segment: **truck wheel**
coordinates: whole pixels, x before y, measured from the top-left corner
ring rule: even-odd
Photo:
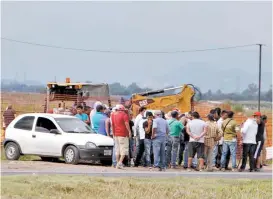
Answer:
[[[71,145],[67,147],[66,148],[64,152],[64,159],[67,164],[76,164],[74,165],[78,164],[79,160],[80,160],[79,156],[79,152],[78,149],[74,146]]]
[[[20,157],[20,153],[19,148],[17,144],[13,142],[9,142],[5,147],[5,155],[8,160],[18,160]]]

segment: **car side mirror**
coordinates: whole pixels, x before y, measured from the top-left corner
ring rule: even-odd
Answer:
[[[62,134],[56,129],[52,129],[51,128],[50,133],[55,134]]]

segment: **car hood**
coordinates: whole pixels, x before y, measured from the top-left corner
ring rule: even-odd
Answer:
[[[113,146],[114,144],[114,142],[112,138],[110,137],[98,134],[71,134],[73,140],[71,141],[76,142],[81,145],[85,145],[87,142],[91,142],[95,144],[97,145],[95,146]]]

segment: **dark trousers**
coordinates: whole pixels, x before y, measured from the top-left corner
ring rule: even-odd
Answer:
[[[216,166],[218,169],[221,165],[221,158],[223,150],[223,145],[219,145],[218,148],[218,152],[216,158]],[[229,149],[227,155],[226,159],[226,163],[225,168],[227,169],[229,164],[230,158],[230,151]]]
[[[185,143],[183,142],[181,142],[179,148],[178,163],[178,165],[181,165],[183,160],[183,156],[185,147]]]
[[[240,168],[243,169],[245,169],[247,160],[247,155],[249,158],[249,162],[250,170],[253,170],[255,167],[255,161],[254,156],[256,148],[256,144],[243,144],[243,151],[242,164]]]
[[[139,140],[139,143],[137,153],[135,162],[135,166],[139,166],[145,150],[144,139],[140,139],[142,140]]]

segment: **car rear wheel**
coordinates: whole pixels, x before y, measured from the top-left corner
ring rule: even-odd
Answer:
[[[71,145],[67,147],[66,148],[64,152],[64,159],[67,164],[78,164],[79,160],[80,160],[79,153],[78,149],[74,146]]]
[[[8,160],[18,160],[20,157],[20,153],[19,148],[17,144],[13,142],[9,142],[5,147],[5,155]]]

